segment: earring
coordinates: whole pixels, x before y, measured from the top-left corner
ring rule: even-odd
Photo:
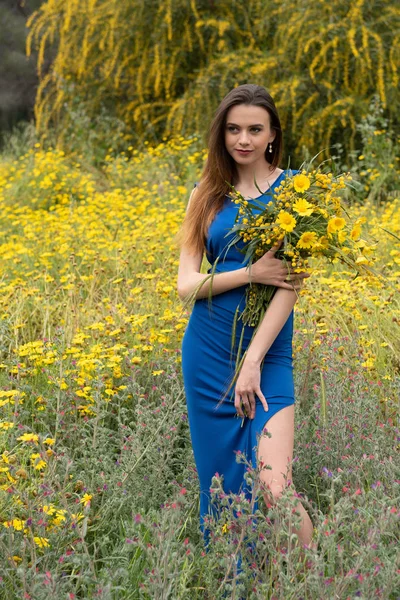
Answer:
[[[273,149],[272,147],[272,143],[269,143],[268,148],[269,153],[272,153]]]

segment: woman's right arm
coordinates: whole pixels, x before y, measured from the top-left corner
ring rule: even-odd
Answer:
[[[201,274],[200,270],[203,258],[203,251],[194,255],[190,253],[183,247],[180,254],[180,259],[178,271],[178,278],[177,285],[178,295],[182,301],[189,295],[192,294],[201,281],[207,279],[197,292],[196,298],[203,298],[209,296],[210,287],[212,284],[212,295],[216,295],[234,288],[247,284],[249,281],[249,271],[244,267],[237,270],[229,271],[217,274],[211,279],[208,274]],[[187,206],[188,207],[197,188],[193,188]]]
[[[278,246],[267,252],[251,266],[251,270],[246,266],[238,269],[215,274],[212,278],[207,274],[200,273],[203,256],[203,252],[192,255],[183,247],[181,251],[178,272],[177,288],[179,297],[182,301],[195,290],[202,280],[206,280],[196,294],[196,298],[204,298],[209,296],[210,285],[212,288],[211,294],[216,295],[252,282],[273,285],[287,289],[299,289],[302,278],[310,276],[307,274],[292,274],[290,284],[284,281],[288,276],[288,271],[283,262],[274,256]],[[188,207],[195,191],[196,187],[192,192],[188,203]]]
[[[249,283],[249,272],[245,267],[230,271],[214,274],[212,280],[209,274],[204,274],[200,273],[200,269],[203,257],[203,253],[199,253],[195,255],[190,254],[182,247],[178,272],[178,294],[181,300],[183,300],[194,291],[201,281],[207,279],[196,294],[196,298],[203,298],[208,297],[211,284],[212,286],[212,295],[216,295],[226,291]]]

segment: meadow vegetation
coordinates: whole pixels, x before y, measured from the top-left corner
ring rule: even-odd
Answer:
[[[400,219],[398,107],[399,8],[387,0],[372,2],[249,0],[245,3],[168,0],[149,2],[106,0],[47,0],[29,19],[28,52],[37,51],[40,84],[35,107],[36,122],[16,131],[5,141],[0,162],[0,596],[6,600],[82,599],[209,600],[222,598],[276,600],[330,598],[398,600],[400,585],[399,538],[400,256]],[[179,252],[175,237],[184,218],[187,200],[206,158],[203,134],[216,105],[231,87],[247,82],[263,84],[275,98],[282,118],[286,149],[283,167],[298,167],[303,160],[318,153],[331,171],[351,172],[354,183],[344,199],[356,217],[366,217],[365,229],[377,258],[373,277],[356,277],[339,263],[328,267],[317,263],[296,304],[293,348],[296,397],[294,480],[276,505],[265,505],[256,484],[258,474],[248,467],[259,509],[251,519],[252,505],[241,495],[226,495],[220,475],[214,477],[212,493],[220,514],[209,522],[211,542],[207,553],[199,530],[198,480],[192,453],[181,370],[181,341],[190,313],[176,295]],[[296,495],[300,496],[313,520],[318,550],[307,549],[303,558],[289,529],[297,524]],[[209,266],[205,257],[200,270],[205,274]]]
[[[352,164],[355,188],[351,201],[355,214],[367,216],[367,230],[376,242],[378,278],[356,279],[341,266],[320,267],[306,285],[297,304],[294,349],[297,403],[294,484],[312,514],[319,547],[318,553],[307,552],[305,574],[298,560],[298,550],[288,534],[294,500],[290,485],[279,506],[260,509],[257,528],[251,527],[250,507],[240,495],[229,502],[218,476],[213,483],[214,497],[222,506],[220,518],[211,523],[212,547],[206,554],[198,528],[198,482],[191,449],[180,366],[180,343],[189,314],[177,297],[176,281],[179,256],[174,237],[182,221],[189,193],[206,155],[198,138],[177,137],[151,147],[107,155],[101,168],[88,167],[84,157],[36,143],[21,153],[18,138],[10,144],[0,163],[1,242],[0,473],[0,541],[2,568],[0,583],[3,598],[47,598],[50,592],[58,598],[216,598],[220,597],[285,598],[396,598],[400,577],[398,558],[398,438],[399,358],[400,197],[390,190],[383,196],[370,193],[388,153],[379,151],[380,138],[389,134],[366,123],[364,147]],[[277,552],[278,541],[286,540],[290,547],[287,556]],[[376,152],[376,170],[362,166]],[[243,571],[235,573],[239,551],[243,556]],[[232,505],[241,510],[240,521],[232,519]],[[283,522],[278,536],[271,524],[278,518]],[[395,179],[396,159],[394,155],[390,174]],[[204,258],[202,273],[209,266]]]

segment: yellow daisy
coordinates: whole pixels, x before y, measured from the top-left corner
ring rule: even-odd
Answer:
[[[299,248],[303,248],[305,249],[310,248],[314,245],[317,240],[317,235],[315,232],[311,232],[307,231],[302,234],[297,243],[297,247]]]
[[[327,230],[328,234],[335,233],[345,227],[346,223],[345,219],[344,219],[340,217],[335,217],[331,219],[328,222]]]
[[[19,441],[25,441],[30,442],[28,441],[38,442],[39,438],[40,437],[36,434],[30,433],[25,433],[23,434],[16,439]]]
[[[350,233],[350,235],[351,239],[355,241],[359,239],[361,235],[361,225],[358,223],[354,225]]]
[[[93,496],[91,494],[85,493],[82,498],[81,497],[80,503],[84,504],[85,507],[89,504]]]
[[[310,186],[310,180],[306,175],[302,174],[298,174],[293,177],[293,182],[294,188],[296,192],[303,192],[307,190]]]
[[[49,544],[49,539],[44,537],[35,536],[34,539],[35,543],[41,548],[47,547],[51,544]]]
[[[11,527],[12,526],[15,530],[20,531],[22,531],[25,523],[23,520],[17,518],[7,521],[3,522],[3,525],[7,528]]]
[[[291,214],[286,211],[280,211],[276,222],[283,231],[289,232],[293,231],[293,230],[296,225],[296,220]]]
[[[329,241],[327,237],[326,236],[322,236],[314,243],[313,248],[315,252],[317,250],[320,251],[327,249],[329,245]]]
[[[312,214],[313,210],[313,205],[303,198],[299,198],[293,205],[293,210],[299,214],[301,216],[308,216]]]

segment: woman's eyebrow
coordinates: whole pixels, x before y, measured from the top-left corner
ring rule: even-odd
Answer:
[[[249,127],[264,127],[264,125],[262,124],[251,124],[253,125],[249,125]],[[225,125],[229,126],[229,125],[237,127],[239,127],[238,125],[234,123],[229,122]]]

